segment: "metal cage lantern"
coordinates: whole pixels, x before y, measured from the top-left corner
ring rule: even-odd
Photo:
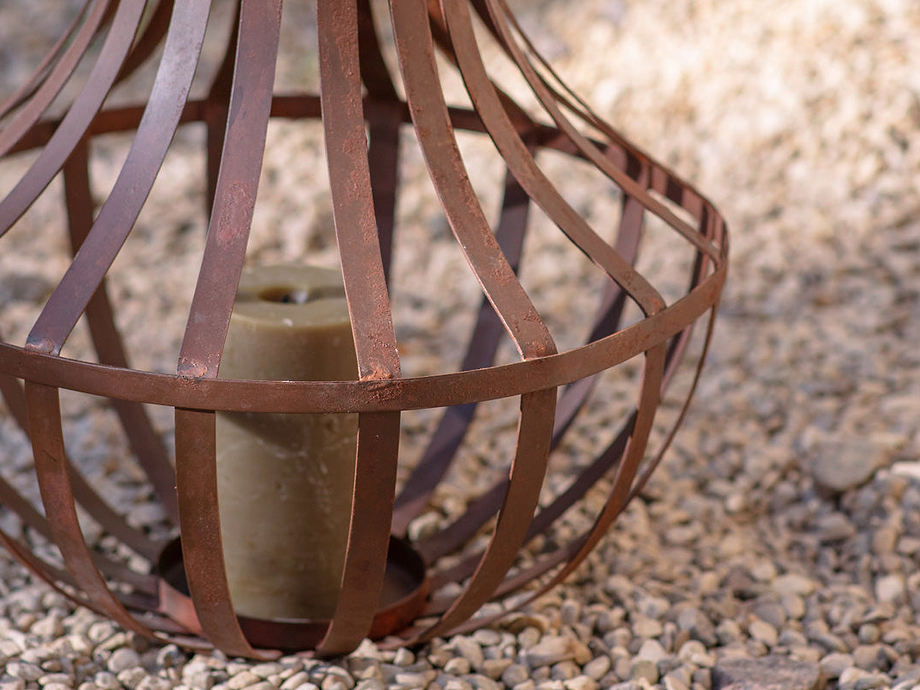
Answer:
[[[348,652],[369,636],[392,645],[412,644],[482,626],[541,595],[575,571],[644,484],[673,436],[696,384],[726,272],[727,232],[721,215],[698,191],[624,139],[568,90],[530,43],[503,0],[392,0],[388,6],[364,0],[316,0],[318,92],[274,89],[282,23],[281,0],[239,0],[210,74],[205,63],[217,14],[210,0],[86,0],[69,28],[23,84],[0,105],[0,169],[19,171],[0,202],[0,253],[16,253],[30,239],[17,232],[37,200],[57,199],[61,172],[65,226],[73,248],[58,282],[41,297],[21,337],[0,341],[0,388],[8,411],[29,438],[36,490],[33,496],[2,472],[0,498],[7,516],[0,540],[15,557],[57,591],[141,635],[238,656],[269,659],[284,650],[312,650],[324,656]],[[233,603],[223,548],[221,514],[236,507],[218,502],[218,428],[221,415],[355,414],[357,442],[341,574],[331,614],[323,619],[243,615]],[[271,380],[255,376],[218,377],[250,241],[266,146],[271,121],[282,120],[321,127],[338,258],[353,338],[357,375],[345,380]],[[204,131],[206,235],[194,264],[200,267],[183,316],[186,326],[169,371],[133,367],[142,347],[120,315],[127,297],[111,294],[112,271],[177,140],[192,127]],[[418,251],[415,238],[427,234],[426,242],[448,245],[478,293],[473,301],[449,279],[416,294],[419,302],[459,297],[467,309],[427,330],[461,324],[469,335],[465,353],[414,373],[407,357],[414,334],[402,326],[401,251]],[[138,527],[101,491],[72,439],[64,397],[103,406],[127,451],[119,462],[138,468],[165,517],[162,531]],[[535,280],[547,260],[534,236],[539,232],[586,274],[577,305]],[[399,209],[415,161],[449,234],[430,224],[407,228]],[[486,431],[510,440],[494,444],[475,494],[450,502],[452,474]],[[92,174],[99,141],[130,141],[110,188],[100,194]],[[469,140],[501,163],[496,185],[470,161]],[[623,408],[608,405],[601,392],[621,370],[630,390]],[[476,427],[494,404],[511,402],[515,424]],[[583,529],[557,531],[559,521],[575,510],[591,515]],[[584,199],[609,199],[617,211],[593,218]],[[70,353],[74,330],[86,329],[92,350]],[[683,263],[655,263],[662,246],[683,254]],[[145,69],[150,78],[142,99],[125,103],[123,86],[134,99]],[[697,360],[683,381],[679,364],[687,351]],[[409,439],[405,417],[426,414]],[[672,413],[664,426],[654,420],[662,404]],[[560,333],[556,311],[575,325]],[[405,455],[412,443],[422,443],[416,458]],[[705,320],[698,339],[691,338],[694,323]],[[306,247],[294,263],[312,262]],[[661,289],[678,281],[679,294]]]

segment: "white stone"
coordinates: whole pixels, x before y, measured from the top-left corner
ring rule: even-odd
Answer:
[[[904,577],[899,574],[891,574],[879,578],[875,584],[875,593],[879,602],[896,604],[902,602],[906,594],[906,589]]]

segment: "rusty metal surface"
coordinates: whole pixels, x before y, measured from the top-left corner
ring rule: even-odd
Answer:
[[[719,212],[697,190],[623,138],[563,84],[522,32],[503,0],[393,0],[389,7],[399,73],[390,72],[369,0],[320,0],[317,5],[320,93],[272,93],[281,22],[280,1],[240,0],[220,63],[203,98],[190,98],[211,9],[210,0],[147,3],[142,0],[89,0],[26,81],[0,105],[0,162],[28,150],[39,154],[0,204],[0,252],[7,232],[63,171],[65,218],[74,254],[69,268],[42,308],[23,346],[0,339],[0,396],[32,444],[44,512],[35,508],[0,474],[0,505],[20,517],[27,539],[0,531],[0,544],[59,592],[143,635],[197,649],[218,648],[228,654],[268,659],[295,648],[329,656],[349,652],[365,637],[393,636],[388,644],[410,644],[487,625],[499,615],[470,619],[486,602],[507,596],[536,579],[531,600],[566,578],[590,553],[659,464],[686,411],[702,369],[727,268],[728,234]],[[330,621],[256,620],[235,615],[223,561],[217,497],[214,418],[216,412],[359,413],[356,475],[345,565],[335,612]],[[248,241],[270,119],[322,120],[336,234],[360,375],[356,381],[248,381],[216,378]],[[208,235],[174,375],[134,369],[105,279],[145,204],[178,128],[194,123],[206,125]],[[425,376],[403,376],[389,291],[394,280],[400,176],[409,143],[418,147],[447,222],[481,293],[459,368]],[[107,398],[151,487],[182,541],[160,541],[129,525],[68,458],[60,390]],[[533,209],[539,209],[606,277],[582,345],[560,349],[518,275],[528,265],[524,249]],[[495,463],[508,469],[451,520],[412,543],[405,542],[411,521],[424,512],[470,439],[480,402],[519,398],[520,409],[512,453]],[[610,442],[580,464],[564,490],[539,502],[554,457],[603,382],[599,374],[635,358],[642,360],[635,401]],[[545,150],[592,167],[623,200],[613,227],[595,227],[573,207],[540,165]],[[656,217],[694,258],[684,294],[669,303],[636,262],[648,217]],[[494,226],[476,194],[457,139],[458,132],[488,137],[505,166],[503,196]],[[90,189],[91,139],[112,132],[133,132],[133,142],[119,174],[97,214]],[[523,563],[519,553],[601,483],[608,496],[589,529]],[[417,464],[398,486],[401,411],[445,407]],[[653,421],[701,320],[705,328],[690,384],[666,433],[651,444]],[[541,111],[524,111],[499,87],[482,56],[481,41],[491,41],[515,64]],[[150,567],[143,573],[88,545],[78,518],[77,505]],[[158,71],[144,102],[118,107],[105,105],[110,89],[152,60]],[[175,408],[176,452],[174,462],[148,416],[145,403]],[[62,357],[62,346],[85,316],[98,362]],[[472,109],[449,104],[441,83],[445,63],[462,77]],[[91,68],[63,115],[46,114],[80,66]],[[33,541],[55,543],[60,564],[31,551]],[[501,339],[510,338],[519,359],[496,365]],[[379,608],[381,590],[396,587],[397,599]],[[473,549],[468,545],[485,527],[488,536]],[[624,322],[631,305],[643,318]],[[447,595],[437,591],[451,582],[461,584]]]
[[[189,312],[189,317],[179,354],[178,375],[188,378],[215,379],[243,264],[256,197],[267,128],[281,18],[281,0],[265,4],[256,0],[242,0],[240,7],[240,28],[221,160],[201,268]],[[221,544],[215,456],[215,414],[209,411],[176,409],[176,458],[179,519],[184,561],[190,591],[203,632],[217,647],[235,655],[268,658],[272,654],[254,650],[244,636],[232,607]]]

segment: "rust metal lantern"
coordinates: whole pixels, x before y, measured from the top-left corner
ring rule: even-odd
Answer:
[[[645,482],[670,441],[696,384],[726,271],[727,232],[721,215],[698,191],[620,136],[565,87],[530,44],[503,0],[392,0],[388,7],[363,0],[316,0],[318,92],[273,92],[281,22],[281,0],[239,0],[221,61],[203,97],[190,96],[212,8],[210,0],[87,0],[66,33],[0,111],[0,164],[28,155],[31,161],[0,203],[0,252],[16,251],[7,234],[61,172],[64,191],[62,221],[74,246],[69,265],[21,342],[0,342],[0,387],[6,406],[30,440],[41,504],[31,502],[6,479],[0,480],[0,502],[21,519],[21,533],[0,533],[3,545],[35,574],[74,601],[141,635],[239,656],[270,659],[282,650],[313,650],[322,656],[348,652],[370,635],[395,646],[471,630],[542,594],[574,572]],[[357,458],[346,553],[337,602],[331,620],[253,619],[234,613],[221,545],[218,499],[215,463],[215,416],[231,412],[358,414]],[[357,355],[358,379],[347,381],[271,381],[218,379],[218,368],[247,251],[269,123],[274,118],[322,123],[338,252]],[[178,130],[203,124],[206,130],[207,233],[177,361],[168,372],[134,369],[106,276],[137,220]],[[424,163],[442,212],[481,295],[469,308],[470,336],[463,360],[422,376],[401,370],[398,311],[391,308],[402,230],[396,209],[411,148]],[[135,458],[174,529],[167,540],[130,525],[78,468],[61,411],[61,392],[104,400],[114,411]],[[583,316],[581,343],[562,348],[525,285],[528,229],[537,211],[558,237],[586,257],[597,276],[594,313]],[[488,487],[426,532],[409,538],[409,525],[429,508],[469,439],[478,408],[496,400],[517,401],[517,424]],[[546,489],[557,457],[608,371],[631,364],[636,373],[631,409],[604,423],[616,431],[598,448],[578,454],[559,490]],[[618,200],[618,214],[592,222],[566,199],[563,179],[552,180],[543,162],[549,156],[592,171],[601,193]],[[487,217],[459,138],[481,138],[500,159],[505,172],[495,222]],[[636,261],[640,241],[687,248],[682,293],[667,299]],[[91,143],[114,133],[131,136],[127,157],[101,204],[91,194]],[[401,414],[440,408],[427,431],[425,451],[411,465],[400,459]],[[587,530],[540,541],[593,490],[605,495]],[[667,426],[654,437],[652,424],[687,351],[697,358]],[[111,94],[140,67],[157,68],[142,102],[119,104]],[[90,542],[81,522],[88,516],[133,555],[130,560]],[[78,323],[89,325],[95,357],[72,357],[61,351]],[[483,54],[487,43],[528,93],[514,100]],[[174,409],[175,457],[149,416],[156,407]],[[444,82],[448,74],[462,82],[466,100],[449,105]],[[694,323],[707,321],[699,339],[691,340]],[[396,592],[380,602],[385,586]]]

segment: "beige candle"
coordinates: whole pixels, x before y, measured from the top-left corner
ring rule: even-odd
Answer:
[[[217,414],[217,455],[218,489],[223,547],[232,598],[237,613],[258,618],[329,619],[333,614],[344,561],[355,469],[357,414],[287,414],[221,413]],[[312,267],[276,266],[243,271],[219,370],[221,378],[277,380],[343,380],[357,378],[357,368],[353,341],[340,272]]]

